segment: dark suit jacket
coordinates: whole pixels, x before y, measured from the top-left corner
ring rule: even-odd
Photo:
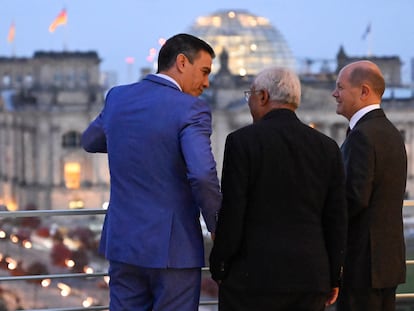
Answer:
[[[111,181],[111,194],[100,243],[100,251],[110,260],[151,268],[183,268],[200,267],[204,265],[203,241],[199,218],[201,210],[209,230],[215,232],[216,216],[221,203],[221,195],[214,161],[210,146],[211,116],[207,103],[196,97],[181,92],[175,84],[161,77],[154,75],[149,75],[140,82],[113,88],[107,95],[104,109],[83,133],[82,140],[83,147],[90,152],[108,152]]]
[[[214,245],[210,258],[210,267],[213,279],[231,282],[250,290],[263,292],[270,291],[303,291],[326,292],[338,284],[343,259],[346,236],[346,220],[345,183],[342,159],[339,148],[333,140],[302,123],[292,111],[286,109],[272,110],[258,122],[238,130],[228,135],[225,148],[222,182],[223,202],[219,218]]]
[[[349,134],[341,147],[346,168],[346,188],[349,213],[349,232],[346,262],[344,269],[344,286],[382,288],[393,287],[405,281],[405,248],[403,230],[402,209],[406,183],[407,169],[407,160],[404,142],[399,132],[386,117],[382,109],[377,109],[368,113],[359,120],[354,128]]]

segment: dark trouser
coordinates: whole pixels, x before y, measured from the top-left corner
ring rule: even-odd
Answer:
[[[321,311],[325,309],[325,303],[327,299],[327,294],[319,293],[267,293],[254,293],[244,290],[240,290],[228,287],[224,283],[220,285],[219,294],[219,311]]]
[[[345,288],[341,289],[339,295],[337,303],[337,311],[365,311],[369,310],[382,311],[395,311],[395,301],[396,287],[391,288],[378,289],[368,288],[359,289],[349,288]]]
[[[183,269],[162,269],[146,268],[110,261],[109,273],[110,279],[110,311],[149,311],[153,310],[158,311],[197,311],[199,303],[201,280],[201,268]]]

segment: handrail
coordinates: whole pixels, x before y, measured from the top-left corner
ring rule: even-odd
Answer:
[[[0,277],[0,282],[5,281],[15,281],[42,280],[46,279],[77,278],[89,278],[102,277],[107,275],[107,273],[105,272],[98,272],[94,273],[73,273],[51,274],[45,274],[33,275],[11,276]]]
[[[102,215],[106,214],[106,209],[72,209],[70,210],[43,210],[11,211],[0,211],[0,218],[38,217],[57,216],[91,215]],[[53,274],[33,275],[11,276],[0,276],[0,282],[10,281],[35,280],[70,278],[76,279],[83,278],[90,278],[103,277],[108,275],[107,272],[98,272],[88,273],[71,273]],[[59,308],[53,308],[54,311],[92,311],[109,310],[109,306],[91,306],[89,307]],[[414,298],[414,293],[396,293],[396,299],[410,299]],[[199,305],[217,305],[218,303],[217,299],[211,300],[201,300]],[[404,200],[404,207],[414,207],[414,200]],[[29,311],[50,311],[53,309],[32,309]],[[414,265],[414,260],[406,260],[406,265]],[[203,267],[202,271],[208,271],[209,267]]]
[[[106,214],[106,209],[71,209],[69,210],[30,210],[8,211],[0,211],[0,218],[9,218],[30,217],[34,217],[41,216],[39,217],[48,216],[64,216],[71,215],[69,216],[78,215],[91,215]]]
[[[0,218],[11,218],[34,217],[63,216],[88,215],[102,215],[106,214],[106,209],[73,209],[69,210],[30,210],[8,211],[0,211]],[[88,273],[71,273],[53,274],[31,275],[9,276],[0,276],[0,282],[11,281],[26,281],[50,279],[66,279],[70,278],[74,279],[103,277],[109,274],[106,272],[98,272]],[[89,307],[61,308],[53,308],[53,311],[90,311],[109,310],[109,306],[91,306]],[[217,305],[218,303],[217,299],[212,300],[200,300],[199,305]],[[25,311],[51,311],[51,309],[31,309]],[[201,271],[208,271],[209,267],[203,267]]]
[[[69,308],[62,308],[44,309],[36,309],[24,310],[27,311],[83,311],[87,310],[90,311],[109,310],[109,306],[95,306],[93,307],[87,307]]]
[[[43,274],[33,275],[11,276],[0,276],[0,282],[5,281],[13,281],[40,280],[49,279],[72,278],[93,278],[106,276],[109,274],[106,272],[95,272],[93,273],[73,273],[51,274]],[[203,266],[202,271],[208,271],[209,267],[204,267]]]

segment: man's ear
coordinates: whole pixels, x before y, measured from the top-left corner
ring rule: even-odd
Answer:
[[[362,84],[361,89],[361,98],[366,98],[370,95],[371,89],[367,84]]]
[[[260,102],[263,107],[269,100],[269,94],[267,90],[261,90],[259,94]]]
[[[183,54],[181,53],[177,55],[176,60],[176,65],[177,69],[179,72],[183,72],[184,70],[185,65],[187,61],[188,61],[186,56]]]

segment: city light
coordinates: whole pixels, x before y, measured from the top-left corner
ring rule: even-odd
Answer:
[[[82,306],[86,308],[92,306],[93,302],[93,298],[92,297],[88,297],[83,301],[82,305],[84,305]]]
[[[85,265],[84,269],[83,269],[85,273],[90,274],[94,273],[94,271],[92,267],[86,266]]]
[[[66,297],[70,295],[71,291],[71,287],[66,284],[60,282],[60,283],[57,284],[57,286],[61,291],[60,293],[62,297]]]
[[[73,268],[75,266],[75,262],[74,261],[70,259],[66,259],[65,261],[65,265],[69,268]]]
[[[126,63],[129,64],[134,64],[135,60],[134,57],[126,57],[125,60]]]
[[[41,285],[44,289],[45,288],[49,287],[51,283],[51,279],[44,279],[41,281]]]
[[[76,199],[78,200],[71,200],[69,203],[69,208],[72,209],[79,209],[84,208],[84,202],[82,200]]]
[[[14,244],[15,242],[15,244],[19,242],[19,238],[14,234],[11,234],[10,239]]]
[[[15,270],[17,267],[17,261],[11,258],[12,257],[7,257],[5,260],[8,264],[7,268],[10,270]]]
[[[23,247],[27,249],[31,249],[32,247],[32,243],[30,241],[26,240],[25,239],[22,243]]]
[[[149,51],[149,54],[146,59],[148,62],[152,62],[154,61],[156,57],[157,51],[155,48],[151,48]]]
[[[167,39],[160,37],[162,38],[159,38],[158,42],[160,46],[163,46],[165,44],[166,40]]]
[[[104,276],[104,280],[106,284],[109,284],[110,278],[109,276]]]

